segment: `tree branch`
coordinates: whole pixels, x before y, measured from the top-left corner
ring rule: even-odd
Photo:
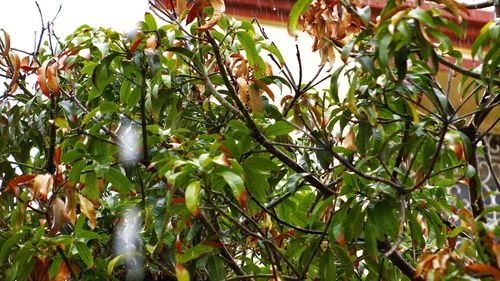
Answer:
[[[272,154],[285,164],[291,168],[296,172],[301,173],[307,173],[304,179],[326,196],[332,195],[333,191],[328,188],[317,178],[313,174],[309,173],[300,165],[287,155],[270,143],[264,135],[260,131],[242,102],[239,98],[228,78],[223,61],[221,56],[219,47],[216,41],[215,41],[208,30],[205,33],[209,43],[212,47],[222,77],[225,85],[228,89],[229,94],[236,104],[245,120],[247,125],[251,132],[252,137],[263,146],[265,147],[268,152]]]

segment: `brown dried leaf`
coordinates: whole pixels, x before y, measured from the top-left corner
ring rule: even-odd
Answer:
[[[89,219],[91,227],[92,230],[96,228],[97,225],[96,216],[94,205],[90,200],[79,194],[78,195],[80,202],[80,208],[82,213]]]
[[[9,33],[7,33],[4,29],[0,29],[3,32],[5,40],[4,43],[5,44],[3,52],[3,56],[6,58],[10,51],[10,37]]]
[[[65,206],[64,201],[57,197],[52,202],[50,206],[51,214],[51,225],[50,230],[48,234],[50,236],[54,236],[62,227],[66,221],[65,212],[64,214]]]
[[[66,218],[74,225],[76,222],[76,217],[77,219],[76,212],[76,193],[74,189],[70,187],[66,187],[65,190],[65,200],[64,213]]]
[[[33,182],[33,186],[32,191],[34,200],[35,199],[39,199],[43,201],[47,200],[48,193],[52,192],[54,182],[52,174],[46,173],[48,174],[40,174],[36,175]]]
[[[263,112],[264,108],[264,105],[261,96],[260,91],[255,88],[254,84],[253,84],[249,87],[250,107],[253,113],[254,112]]]
[[[240,77],[236,79],[239,87],[239,94],[241,101],[245,104],[247,104],[248,100],[247,99],[247,95],[249,88],[248,82],[244,79],[244,78]]]
[[[222,16],[222,13],[226,12],[225,11],[225,5],[224,0],[209,0],[210,5],[214,8],[214,12],[212,16],[208,22],[206,22],[206,24],[202,26],[197,28],[200,31],[205,31],[215,26],[218,22]]]
[[[19,75],[20,68],[21,66],[20,59],[18,55],[18,54],[13,53],[9,53],[10,60],[12,64],[13,69],[13,73],[11,79],[10,86],[9,84],[10,90],[8,94],[12,94],[17,88],[17,82]]]
[[[349,150],[351,151],[355,151],[356,150],[355,139],[355,134],[353,130],[351,129],[348,133],[344,139],[344,147]]]

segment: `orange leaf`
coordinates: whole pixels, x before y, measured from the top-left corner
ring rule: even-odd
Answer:
[[[78,195],[78,196],[80,200],[80,209],[83,214],[89,219],[91,228],[92,230],[96,228],[97,225],[96,216],[94,205],[90,200],[79,194]]]
[[[66,221],[65,212],[64,214],[65,208],[65,204],[63,200],[57,197],[56,199],[52,201],[52,203],[50,207],[51,211],[51,221],[52,219],[50,230],[48,234],[50,236],[54,236],[61,229],[63,225]]]
[[[271,99],[273,101],[275,101],[275,97],[274,94],[268,86],[263,82],[259,80],[256,80],[252,79],[253,82],[258,85],[261,89],[265,91]]]
[[[42,92],[46,97],[51,98],[48,86],[47,87],[46,65],[43,66],[39,67],[37,70],[37,82]]]
[[[186,24],[188,24],[192,22],[202,11],[205,5],[206,0],[196,0],[192,7],[190,9],[187,16],[186,20]]]
[[[248,193],[246,189],[245,189],[237,196],[237,200],[239,201],[241,209],[246,209],[247,205],[248,195]]]
[[[50,88],[55,95],[59,96],[60,92],[60,87],[57,74],[58,71],[56,62],[51,64],[47,66],[47,74],[48,84]]]
[[[497,269],[489,265],[483,264],[474,264],[465,266],[465,267],[466,270],[478,273],[486,273],[495,277],[497,280],[500,279],[500,270]]]
[[[174,204],[184,204],[186,202],[185,198],[181,197],[175,197],[171,199],[171,203]]]
[[[22,176],[18,176],[9,181],[8,184],[7,188],[13,188],[17,186],[25,184],[31,181],[35,178],[35,175],[20,175]],[[6,189],[5,191],[7,191]]]
[[[4,58],[5,57],[9,54],[10,50],[10,37],[9,33],[7,33],[4,29],[0,29],[3,32],[5,40],[4,45],[5,43],[3,54]]]
[[[210,4],[213,8],[214,12],[212,16],[208,22],[204,25],[198,28],[196,28],[200,31],[204,31],[209,29],[215,26],[218,22],[222,16],[222,13],[225,12],[225,4],[223,0],[209,0]]]
[[[56,164],[56,165],[60,165],[61,164],[60,160],[61,152],[61,146],[59,145],[57,145],[55,151],[54,160]]]
[[[62,281],[71,280],[71,274],[65,262],[61,262],[58,272],[54,280],[52,281]],[[70,259],[69,263],[74,273],[78,276],[80,272],[80,270]]]

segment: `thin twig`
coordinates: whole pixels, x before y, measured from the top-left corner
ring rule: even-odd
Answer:
[[[480,73],[477,73],[461,67],[454,64],[450,62],[446,59],[440,56],[437,56],[438,60],[443,64],[450,68],[451,68],[460,73],[467,76],[477,79],[485,80],[486,82],[495,84],[496,86],[500,86],[500,80],[496,78],[484,77],[482,77]]]
[[[403,233],[404,231],[404,226],[406,217],[405,213],[406,207],[406,202],[405,195],[401,194],[399,199],[400,201],[400,218],[399,229],[396,240],[392,246],[384,255],[386,257],[390,256],[399,246],[401,242]]]

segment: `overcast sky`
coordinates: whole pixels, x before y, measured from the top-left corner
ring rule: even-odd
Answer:
[[[56,14],[62,4],[62,8],[56,20],[54,29],[59,36],[66,36],[83,24],[88,24],[95,27],[99,26],[110,27],[118,31],[125,31],[134,27],[137,21],[142,20],[145,12],[148,11],[148,7],[147,0],[42,0],[38,0],[45,21],[51,20]],[[28,50],[32,50],[34,40],[35,32],[39,33],[41,25],[39,14],[34,0],[1,0],[0,27],[6,30],[11,36],[11,40],[13,47]]]

